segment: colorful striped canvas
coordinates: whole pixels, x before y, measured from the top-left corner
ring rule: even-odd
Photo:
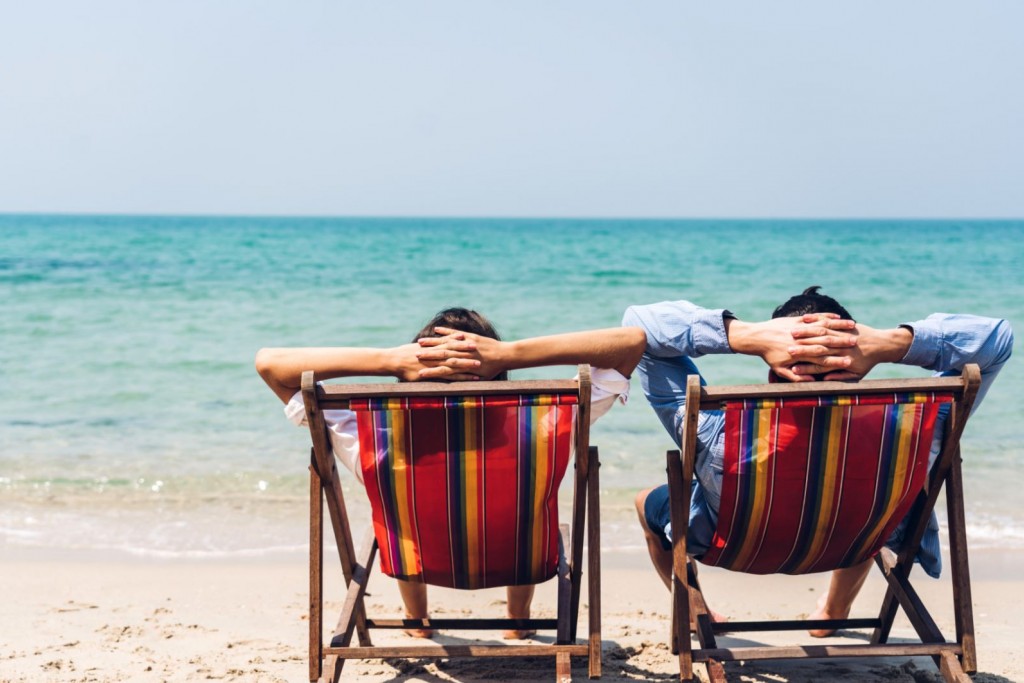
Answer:
[[[717,527],[710,549],[700,558],[703,563],[751,573],[809,573],[854,565],[875,555],[906,513],[926,481],[929,451],[939,404],[953,400],[946,394],[889,394],[885,395],[828,397],[808,399],[726,402],[725,451],[722,496]]]
[[[464,589],[539,583],[555,575],[558,562],[558,525],[557,492],[571,454],[575,396],[498,396],[490,397],[399,399],[373,399],[350,402],[357,414],[361,464],[370,503],[383,572],[396,578]]]

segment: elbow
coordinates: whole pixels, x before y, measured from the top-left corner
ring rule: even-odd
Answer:
[[[625,339],[624,347],[625,349],[624,357],[619,365],[617,369],[623,376],[629,377],[640,361],[646,349],[647,343],[647,339],[645,331],[641,328],[637,327],[625,327],[621,329]]]
[[[262,348],[256,354],[254,362],[257,373],[266,381],[273,375],[273,359],[274,354],[272,349],[266,348]]]
[[[647,307],[639,306],[631,306],[626,309],[622,319],[621,327],[629,330],[630,337],[629,338],[631,345],[639,345],[641,350],[645,350],[648,344],[648,335],[647,316],[640,310]]]
[[[270,387],[276,391],[278,387],[286,384],[286,379],[282,361],[285,359],[281,349],[267,348],[262,348],[257,352],[254,362],[256,370],[261,377]]]
[[[997,362],[1004,363],[1012,354],[1014,339],[1012,327],[1008,320],[1002,319],[996,329],[998,350],[999,348]]]
[[[638,358],[645,351],[647,343],[647,338],[645,330],[642,327],[630,326],[624,328],[627,338],[628,345],[630,349]]]
[[[297,385],[293,386],[294,383],[288,381],[287,371],[284,364],[286,358],[285,349],[262,348],[255,355],[254,364],[257,372],[271,390],[285,403],[289,401],[297,389]]]

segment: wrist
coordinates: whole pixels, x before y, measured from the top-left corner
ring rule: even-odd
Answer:
[[[913,330],[903,326],[887,330],[888,345],[886,362],[898,363],[906,356],[914,339]]]
[[[511,341],[495,341],[490,357],[490,363],[494,366],[497,373],[531,366],[530,355],[531,351],[530,346],[532,339]]]
[[[874,364],[881,363],[897,363],[905,357],[910,348],[913,338],[913,333],[910,329],[903,327],[881,330],[874,329],[866,326],[857,325],[857,329],[861,350]]]
[[[383,371],[381,374],[398,378],[403,380],[403,373],[405,369],[402,358],[401,347],[395,347],[387,349],[380,350],[380,361],[379,365]]]
[[[734,353],[745,354],[749,354],[753,353],[749,343],[750,333],[753,324],[745,322],[734,317],[726,317],[723,321],[729,347]]]

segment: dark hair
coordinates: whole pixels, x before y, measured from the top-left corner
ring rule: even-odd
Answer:
[[[851,314],[833,298],[819,293],[821,286],[813,286],[807,288],[800,294],[792,297],[773,311],[772,318],[800,316],[811,313],[834,313],[839,315],[844,319],[853,319]]]
[[[500,341],[500,337],[493,325],[488,319],[476,311],[460,307],[451,307],[438,312],[417,334],[411,341],[415,342],[421,338],[442,336],[434,330],[437,326],[446,327],[461,331],[468,332]],[[508,371],[504,371],[490,379],[503,381],[508,379]]]

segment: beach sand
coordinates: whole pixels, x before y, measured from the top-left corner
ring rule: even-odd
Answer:
[[[133,560],[50,556],[7,547],[0,565],[4,595],[0,617],[0,682],[168,681],[306,681],[306,568],[303,559],[235,561]],[[671,680],[678,675],[677,660],[665,645],[669,626],[667,593],[640,553],[607,553],[603,559],[603,681]],[[1018,642],[1024,582],[1020,578],[1021,554],[987,551],[973,553],[974,597],[980,671],[975,680],[989,683],[1024,680],[1024,660]],[[733,617],[799,617],[811,610],[827,581],[825,574],[806,577],[750,577],[705,568],[702,579],[713,608]],[[554,680],[553,659],[518,661],[477,659],[349,662],[342,677],[369,681],[437,681]],[[768,662],[728,665],[730,680],[775,682],[838,681],[916,682],[940,680],[931,660],[895,658],[819,663]],[[431,589],[432,615],[503,614],[504,590],[472,592]],[[921,593],[945,633],[953,633],[949,578],[934,581],[916,572]],[[370,585],[369,611],[377,616],[399,616],[397,591],[393,581],[376,573]],[[881,578],[873,574],[857,604],[862,616],[871,616],[884,587]],[[340,610],[340,571],[327,573],[328,624],[333,624]],[[722,644],[782,643],[793,634],[748,634],[722,638]],[[538,588],[535,615],[551,614],[555,586],[552,581]],[[376,636],[376,643],[417,643],[396,631]],[[896,639],[913,637],[909,624],[901,616],[893,632]],[[851,632],[829,642],[862,643],[866,635]],[[576,658],[573,669],[576,680],[586,680],[586,662]],[[441,633],[438,643],[465,642],[456,634]],[[481,632],[482,641],[498,637],[498,633]]]

